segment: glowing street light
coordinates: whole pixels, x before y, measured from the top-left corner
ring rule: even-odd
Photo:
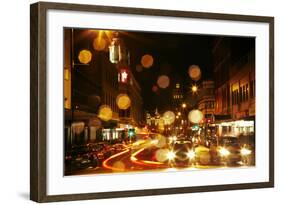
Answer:
[[[113,38],[110,45],[109,46],[109,58],[111,63],[115,64],[119,62],[120,60],[121,62],[122,57],[121,50],[121,46],[119,38],[115,37],[116,38]]]
[[[187,104],[186,106],[186,103],[183,103],[182,106],[182,108],[186,108]]]
[[[192,93],[197,93],[198,91],[198,86],[196,85],[192,85],[191,89]]]

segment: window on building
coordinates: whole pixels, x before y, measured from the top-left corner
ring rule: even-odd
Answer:
[[[254,98],[255,94],[254,91],[255,93],[254,88],[254,80],[251,80],[250,83],[250,98]]]
[[[245,100],[248,101],[249,95],[249,87],[247,83],[246,85],[246,91],[245,96]]]
[[[243,103],[246,99],[246,87],[247,86],[243,85],[242,90],[242,101]]]
[[[242,87],[239,87],[239,95],[238,93],[239,97],[238,104],[242,102],[243,101],[242,96],[243,96],[242,93]]]
[[[235,105],[239,103],[239,98],[238,89],[234,90],[232,92],[232,104]]]

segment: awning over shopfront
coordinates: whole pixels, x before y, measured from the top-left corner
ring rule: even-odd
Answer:
[[[232,120],[231,115],[214,115],[215,120],[216,122],[225,121],[231,121]]]

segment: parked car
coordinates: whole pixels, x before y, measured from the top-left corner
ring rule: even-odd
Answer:
[[[101,164],[103,160],[109,157],[113,154],[113,151],[111,150],[111,146],[106,143],[92,143],[88,144],[88,146],[91,152],[93,152],[97,157],[99,161],[99,164]]]
[[[73,146],[71,150],[66,152],[65,157],[65,162],[67,169],[75,170],[82,169],[90,167],[97,167],[98,163],[98,158],[96,154],[90,150],[88,145],[81,145],[77,146]]]

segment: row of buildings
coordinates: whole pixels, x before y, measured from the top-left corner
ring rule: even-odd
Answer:
[[[74,144],[80,144],[89,142],[120,139],[127,135],[127,130],[139,125],[143,117],[143,104],[141,94],[141,89],[138,83],[133,76],[129,67],[128,50],[118,63],[110,63],[108,51],[98,51],[88,46],[90,40],[86,38],[81,38],[83,30],[74,29],[64,29],[64,94],[65,128],[65,146],[68,147]],[[131,105],[128,109],[124,110],[119,109],[116,99],[120,93],[124,93],[128,95],[131,101]],[[92,58],[90,62],[86,64],[81,64],[77,58],[79,54],[80,49],[86,47],[92,54]],[[109,106],[112,112],[112,118],[105,121],[99,118],[99,110],[102,105]]]
[[[175,113],[181,112],[182,115],[186,115],[184,119],[187,119],[187,114],[189,110],[196,108],[203,112],[204,118],[201,125],[205,128],[206,126],[218,136],[228,135],[235,136],[254,136],[255,106],[255,46],[254,39],[248,38],[234,38],[220,37],[215,40],[212,52],[213,54],[213,79],[200,81],[197,95],[193,95],[188,91],[182,89],[182,85],[178,83],[175,84],[172,94],[173,109]],[[150,122],[152,118],[156,122],[157,115],[148,117]],[[191,126],[189,122],[188,126]]]
[[[213,70],[214,76],[214,83],[211,81],[206,81],[202,83],[203,94],[198,104],[199,109],[205,114],[206,120],[211,121],[217,125],[217,134],[220,136],[224,135],[237,136],[254,136],[255,108],[255,44],[253,38],[225,38],[221,37],[221,38],[216,39],[213,50],[214,64]]]

